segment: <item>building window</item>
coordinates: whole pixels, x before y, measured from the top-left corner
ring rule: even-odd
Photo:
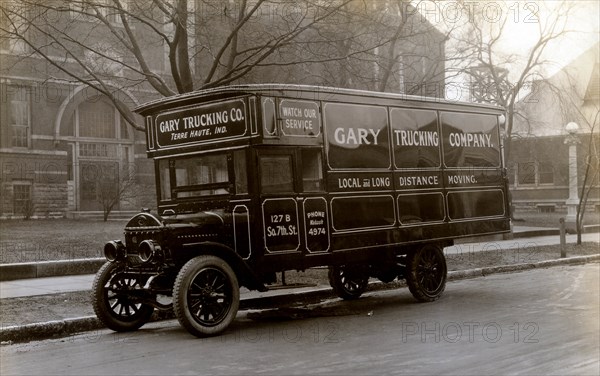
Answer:
[[[554,175],[553,166],[551,163],[543,162],[538,162],[538,183],[541,184],[553,184],[554,182]]]
[[[102,161],[103,162],[94,162],[90,161],[81,163],[80,168],[80,178],[81,198],[82,200],[99,202],[103,204],[116,197],[118,188],[119,178],[119,168],[118,163]]]
[[[31,188],[31,184],[13,184],[13,202],[14,206],[13,209],[15,215],[22,215],[29,216],[32,211]]]
[[[535,184],[535,162],[519,162],[517,167],[518,179],[518,185],[531,185]]]
[[[18,1],[8,5],[11,1],[3,0],[2,3],[7,4],[7,8],[12,8],[18,13],[12,13],[18,16],[13,16],[6,12],[0,12],[0,25],[8,32],[3,32],[3,36],[0,40],[0,50],[6,52],[17,55],[28,52],[28,46],[23,40],[31,35],[29,30],[32,28],[28,25],[27,20],[31,15],[33,6],[29,4],[20,4]]]
[[[516,185],[516,176],[517,164],[509,164],[507,167],[507,171],[509,182],[509,184],[511,187]]]
[[[520,162],[515,165],[517,172],[517,185],[547,185],[554,184],[554,168],[552,163],[546,162],[535,161],[533,162]]]
[[[129,128],[130,126],[127,122],[123,117],[120,117],[119,125],[120,131],[120,138],[124,140],[126,140],[130,138],[130,132]]]
[[[29,124],[30,120],[29,111],[29,102],[26,100],[11,100],[10,113],[10,122],[12,134],[11,141],[11,146],[16,147],[29,147]]]
[[[116,197],[118,202],[115,211],[124,199],[119,194],[120,190],[129,183],[134,175],[135,171],[131,165],[133,161],[133,135],[126,127],[123,117],[119,116],[114,105],[103,97],[99,95],[80,103],[75,112],[75,127],[74,134],[76,139],[73,145],[72,155],[72,173],[68,176],[73,179],[78,210],[101,210],[103,205]]]
[[[555,205],[551,204],[545,205],[543,204],[539,204],[538,206],[537,204],[538,210],[541,213],[554,213],[556,208]]]
[[[94,106],[92,105],[86,104],[79,107],[79,137],[103,138],[107,138],[111,139],[115,138],[115,123],[114,108],[107,104],[100,102]]]
[[[116,154],[117,150],[115,145],[110,144],[88,143],[80,143],[79,154],[80,157],[102,157],[106,158],[110,157],[113,158]]]

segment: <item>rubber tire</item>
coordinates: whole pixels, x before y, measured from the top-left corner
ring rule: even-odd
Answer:
[[[114,278],[117,273],[119,268],[118,264],[111,262],[106,262],[97,272],[92,285],[92,302],[94,311],[99,320],[108,328],[118,332],[135,331],[141,327],[149,321],[154,310],[152,306],[141,304],[138,309],[133,315],[120,315],[111,308],[111,301],[108,297],[109,292],[105,288],[108,283],[112,283]],[[128,304],[129,308],[134,304]],[[127,302],[125,297],[125,304]]]
[[[231,323],[235,318],[239,307],[240,293],[237,278],[234,272],[227,262],[218,257],[209,255],[203,255],[194,258],[187,262],[182,268],[178,274],[174,285],[173,296],[173,308],[176,316],[181,325],[190,333],[198,337],[204,337],[217,335],[224,331]],[[229,291],[231,301],[226,313],[219,321],[212,325],[204,325],[195,318],[189,308],[188,296],[188,292],[194,280],[200,273],[211,269],[215,270],[228,280],[229,286],[225,286]]]
[[[369,279],[368,275],[362,275],[358,272],[348,274],[345,267],[331,266],[328,272],[328,277],[330,285],[337,296],[345,300],[351,300],[358,299],[364,292],[367,288]]]
[[[445,289],[447,274],[447,267],[445,257],[442,250],[439,246],[428,244],[409,254],[407,258],[407,265],[406,282],[413,297],[422,302],[431,302],[439,299]]]

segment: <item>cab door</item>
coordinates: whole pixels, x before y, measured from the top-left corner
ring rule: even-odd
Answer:
[[[287,252],[298,252],[304,250],[308,253],[328,252],[330,246],[329,235],[329,211],[324,188],[322,148],[318,147],[299,148],[295,147],[276,150],[260,151],[258,158],[262,209],[264,230],[265,247],[266,253]]]
[[[231,155],[232,159],[229,166],[230,176],[229,180],[234,182],[232,189],[235,195],[230,202],[233,207],[232,210],[234,242],[234,246],[236,253],[245,260],[253,256],[252,243],[253,240],[251,224],[254,217],[251,214],[254,206],[249,194],[249,184],[248,177],[249,175],[247,149],[233,151]]]
[[[258,155],[258,163],[260,198],[262,217],[262,225],[265,252],[269,254],[278,253],[292,253],[300,251],[300,235],[299,208],[297,199],[296,168],[296,157],[294,149],[279,149],[275,150],[259,150]]]
[[[303,239],[307,252],[312,254],[326,252],[330,249],[329,230],[330,230],[329,221],[329,214],[327,200],[325,194],[325,185],[323,171],[323,165],[322,148],[317,148],[303,148],[298,151],[298,157],[301,185],[300,189],[302,194],[298,197],[302,201],[301,210],[304,237]]]

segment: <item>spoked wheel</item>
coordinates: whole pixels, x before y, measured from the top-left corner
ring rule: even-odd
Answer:
[[[140,303],[138,298],[129,294],[133,290],[137,290],[142,287],[144,282],[122,273],[121,269],[117,263],[107,262],[100,268],[95,277],[92,288],[93,298],[93,306],[95,314],[102,323],[112,330],[120,332],[137,330],[150,320],[154,308],[146,304]]]
[[[358,299],[366,289],[368,284],[368,275],[361,271],[341,266],[333,266],[329,268],[328,276],[330,284],[337,296],[346,300]]]
[[[406,279],[409,290],[416,299],[423,302],[429,302],[437,300],[441,295],[445,288],[447,273],[447,269],[445,257],[441,248],[436,245],[425,245],[415,252],[408,255]]]
[[[195,258],[186,263],[180,271],[176,280],[173,293],[173,301],[175,314],[182,326],[192,334],[199,337],[210,336],[218,334],[225,330],[235,318],[239,307],[239,288],[236,276],[230,266],[223,260],[215,256],[204,255]]]

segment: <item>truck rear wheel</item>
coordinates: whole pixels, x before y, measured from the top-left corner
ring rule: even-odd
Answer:
[[[140,303],[129,291],[141,288],[144,282],[145,282],[122,273],[118,264],[111,262],[106,262],[99,270],[95,276],[92,288],[93,309],[99,320],[110,329],[120,332],[137,330],[150,320],[154,308],[149,305]]]
[[[217,335],[226,329],[235,318],[239,307],[239,285],[235,274],[230,266],[220,258],[208,255],[203,255],[192,259],[183,266],[176,279],[173,292],[173,306],[176,317],[182,326],[192,334],[199,337]]]
[[[358,270],[342,266],[333,266],[329,268],[328,276],[329,282],[338,297],[347,300],[358,299],[366,289],[368,285],[368,274]]]
[[[445,257],[441,248],[438,245],[428,244],[409,254],[407,260],[407,264],[406,281],[410,291],[417,300],[424,302],[429,302],[437,300],[441,295],[445,288],[447,273],[447,269]]]

